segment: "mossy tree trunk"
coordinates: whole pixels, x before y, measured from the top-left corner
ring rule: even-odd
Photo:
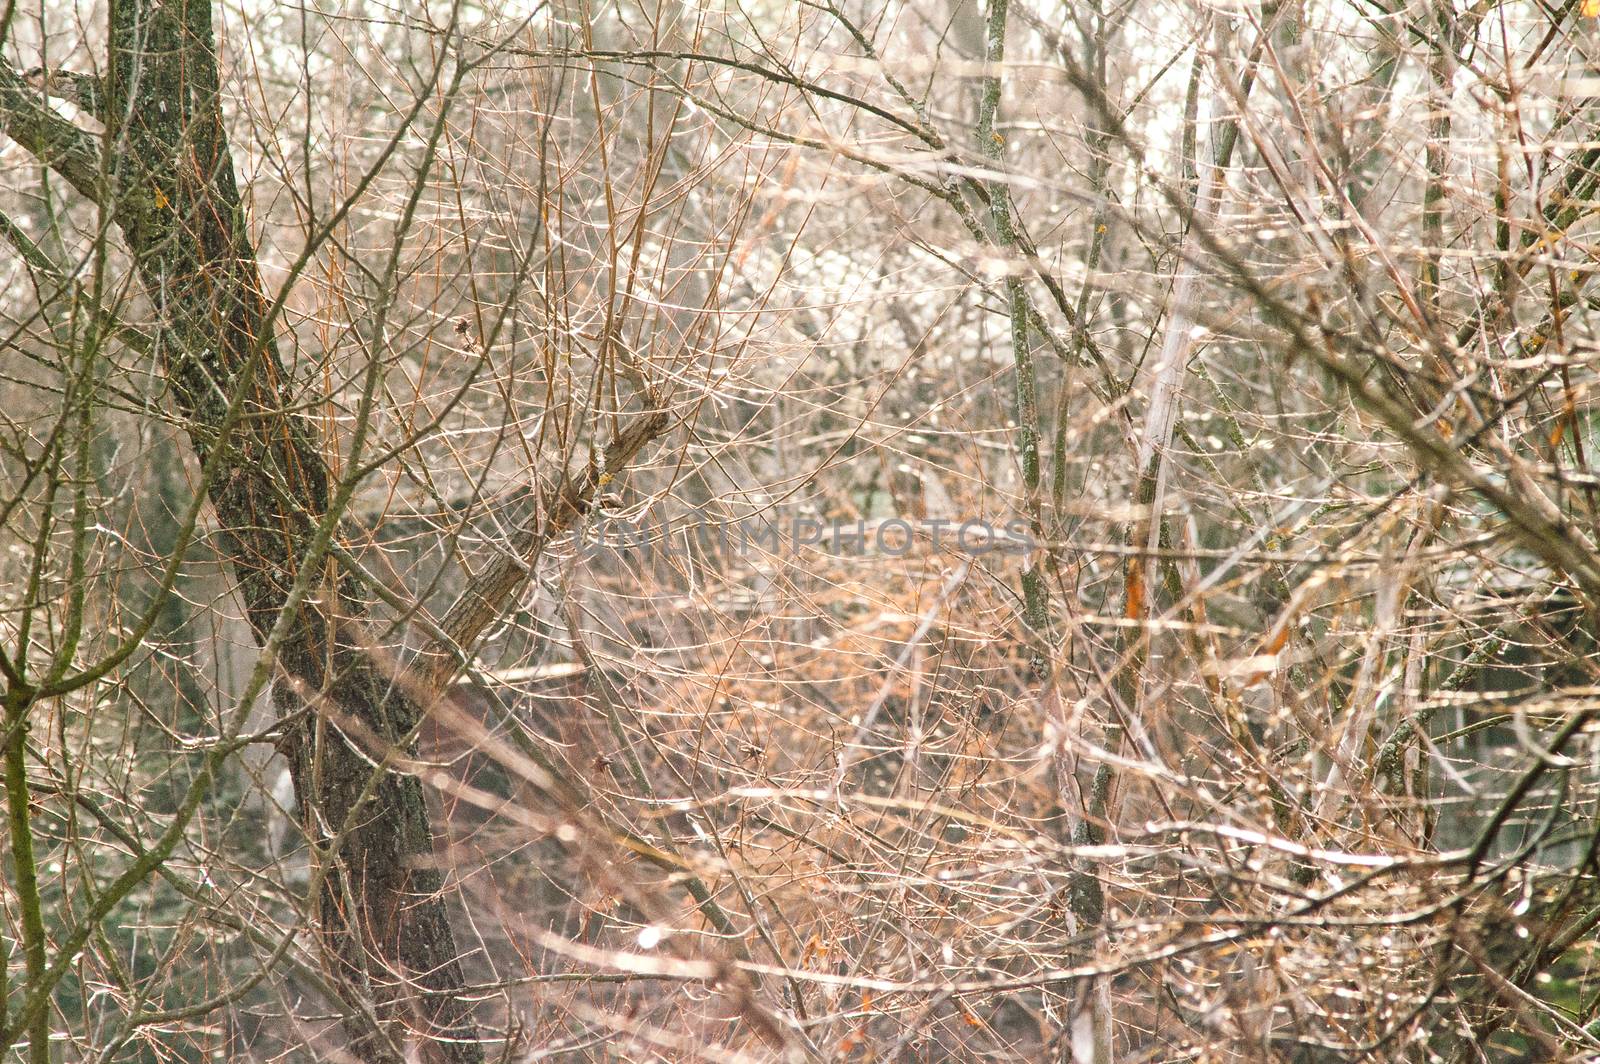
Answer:
[[[303,598],[277,651],[276,710],[291,722],[283,739],[308,837],[320,856],[316,915],[324,962],[350,1004],[346,1050],[361,1060],[392,1060],[409,1053],[442,1063],[483,1059],[447,914],[422,785],[414,775],[383,760],[407,744],[422,712],[410,693],[360,644],[364,604],[355,580],[327,554],[325,527],[338,493],[316,431],[295,409],[242,207],[219,101],[216,43],[209,0],[114,0],[110,7],[110,59],[92,100],[108,131],[102,141],[54,115],[14,72],[0,73],[0,120],[6,131],[109,213],[159,318],[158,352],[189,439],[203,463],[224,440],[207,492],[216,512],[221,550],[233,570],[253,633],[266,645],[306,564],[318,565],[315,592]],[[225,434],[224,423],[237,396],[242,403],[236,427]]]

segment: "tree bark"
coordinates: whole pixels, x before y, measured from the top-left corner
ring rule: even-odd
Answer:
[[[314,593],[304,597],[278,653],[274,706],[290,723],[282,742],[321,877],[315,907],[323,964],[355,1007],[346,1026],[346,1052],[363,1062],[413,1059],[450,1064],[482,1061],[483,1055],[445,902],[422,783],[405,768],[404,754],[427,704],[454,674],[456,660],[523,585],[544,544],[592,506],[597,487],[667,427],[664,411],[647,412],[621,433],[586,476],[563,475],[517,550],[524,557],[476,582],[447,620],[448,637],[409,670],[375,658],[361,636],[365,606],[357,580],[316,546],[336,490],[315,427],[295,410],[245,220],[222,116],[210,0],[112,0],[108,73],[89,99],[108,130],[105,159],[94,137],[54,113],[21,76],[0,67],[0,128],[111,215],[158,317],[156,347],[192,445],[203,463],[211,456],[236,395],[243,411],[206,489],[217,514],[220,545],[238,583],[250,628],[265,645],[307,563],[315,564]]]
[[[125,0],[111,5],[111,56],[103,106],[118,150],[107,166],[115,217],[162,327],[157,343],[178,406],[199,459],[207,459],[233,395],[244,387],[244,416],[208,490],[251,628],[263,643],[277,622],[330,502],[331,479],[313,427],[290,408],[287,377],[270,327],[254,248],[247,233],[222,116],[209,0],[169,3]],[[448,918],[423,791],[414,774],[373,766],[389,747],[407,742],[420,710],[352,638],[365,608],[355,580],[330,564],[318,593],[307,597],[280,649],[274,701],[281,715],[328,708],[300,716],[283,741],[308,836],[324,864],[316,914],[325,966],[347,994],[370,1001],[383,1027],[352,1028],[350,1050],[362,1060],[385,1060],[416,1039],[427,1060],[465,1062],[483,1059]],[[354,722],[374,749],[363,752],[328,717]]]

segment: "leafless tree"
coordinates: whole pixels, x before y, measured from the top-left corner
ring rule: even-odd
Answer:
[[[8,854],[0,1044],[23,1060],[1205,1060],[1586,1060],[1600,1054],[1600,744],[1600,483],[1592,469],[1600,3],[1311,2],[897,0],[893,3],[269,5],[188,0],[10,1],[0,22],[0,395],[0,694]]]

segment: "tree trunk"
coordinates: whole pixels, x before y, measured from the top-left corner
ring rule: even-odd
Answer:
[[[314,427],[293,410],[286,374],[273,336],[252,241],[248,237],[220,107],[210,0],[117,0],[111,4],[110,65],[96,102],[115,155],[96,168],[93,141],[43,108],[14,74],[0,83],[0,118],[9,134],[110,211],[160,321],[158,347],[175,403],[202,462],[218,444],[233,396],[244,390],[242,411],[207,490],[218,517],[220,545],[236,576],[251,629],[263,644],[278,623],[329,506],[333,487]],[[355,580],[329,559],[294,616],[279,650],[274,699],[280,715],[296,717],[282,743],[322,878],[315,911],[325,966],[353,1003],[344,1049],[363,1061],[395,1061],[409,1047],[426,1061],[467,1062],[483,1059],[444,902],[422,785],[414,774],[375,763],[407,741],[421,713],[411,695],[359,644],[364,604]]]
[[[120,220],[142,282],[165,325],[160,347],[175,396],[200,459],[205,461],[236,388],[248,388],[243,418],[209,491],[251,626],[262,642],[277,622],[330,500],[330,475],[311,426],[289,408],[286,376],[270,326],[255,256],[245,225],[220,108],[209,0],[169,5],[142,0],[112,6],[112,57],[106,102],[108,118],[123,137],[116,184],[135,208]],[[465,1062],[483,1059],[468,1004],[460,995],[463,975],[444,904],[424,794],[418,778],[402,770],[375,770],[372,757],[406,741],[419,719],[418,707],[351,638],[365,608],[356,582],[330,565],[323,587],[304,601],[278,654],[284,676],[274,686],[276,707],[285,716],[313,704],[283,741],[309,838],[324,860],[317,916],[326,966],[357,1001],[370,1001],[385,1029],[353,1025],[356,1056],[382,1060],[421,1034],[424,1059]],[[330,719],[352,721],[371,751],[360,752]]]

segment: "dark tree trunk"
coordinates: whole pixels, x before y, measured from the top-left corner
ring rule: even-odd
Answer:
[[[237,188],[220,106],[210,0],[113,0],[109,70],[96,102],[115,149],[102,174],[91,171],[92,141],[78,139],[53,116],[37,114],[13,75],[0,90],[7,131],[64,173],[80,190],[109,205],[161,324],[158,345],[176,403],[200,460],[213,456],[233,397],[244,388],[244,403],[208,490],[252,629],[263,644],[278,623],[330,502],[332,483],[315,430],[292,406]],[[359,644],[364,608],[357,584],[330,560],[322,565],[279,646],[275,705],[295,722],[283,741],[309,840],[320,850],[322,879],[317,916],[325,965],[366,1019],[351,1019],[345,1049],[361,1060],[390,1060],[410,1044],[428,1061],[463,1062],[483,1060],[446,911],[422,787],[415,775],[374,762],[407,741],[420,716],[417,704]]]
[[[442,622],[443,635],[409,665],[378,659],[363,642],[365,605],[356,579],[316,545],[336,493],[315,427],[295,410],[242,210],[222,115],[210,0],[112,0],[107,75],[61,74],[47,89],[95,110],[110,132],[103,140],[60,118],[20,76],[0,65],[0,129],[112,215],[160,321],[156,346],[198,458],[215,466],[206,488],[218,518],[220,544],[238,582],[250,626],[264,647],[278,633],[274,698],[286,730],[282,741],[321,878],[316,917],[325,967],[348,1000],[346,1053],[361,1061],[425,1060],[429,1064],[464,1064],[484,1059],[446,910],[422,783],[390,755],[405,753],[429,700],[450,688],[459,658],[524,586],[546,543],[590,510],[602,485],[670,427],[669,415],[656,404],[632,418],[580,475],[563,471],[544,493],[536,515],[506,553],[475,579]],[[295,587],[311,587],[295,604]]]

